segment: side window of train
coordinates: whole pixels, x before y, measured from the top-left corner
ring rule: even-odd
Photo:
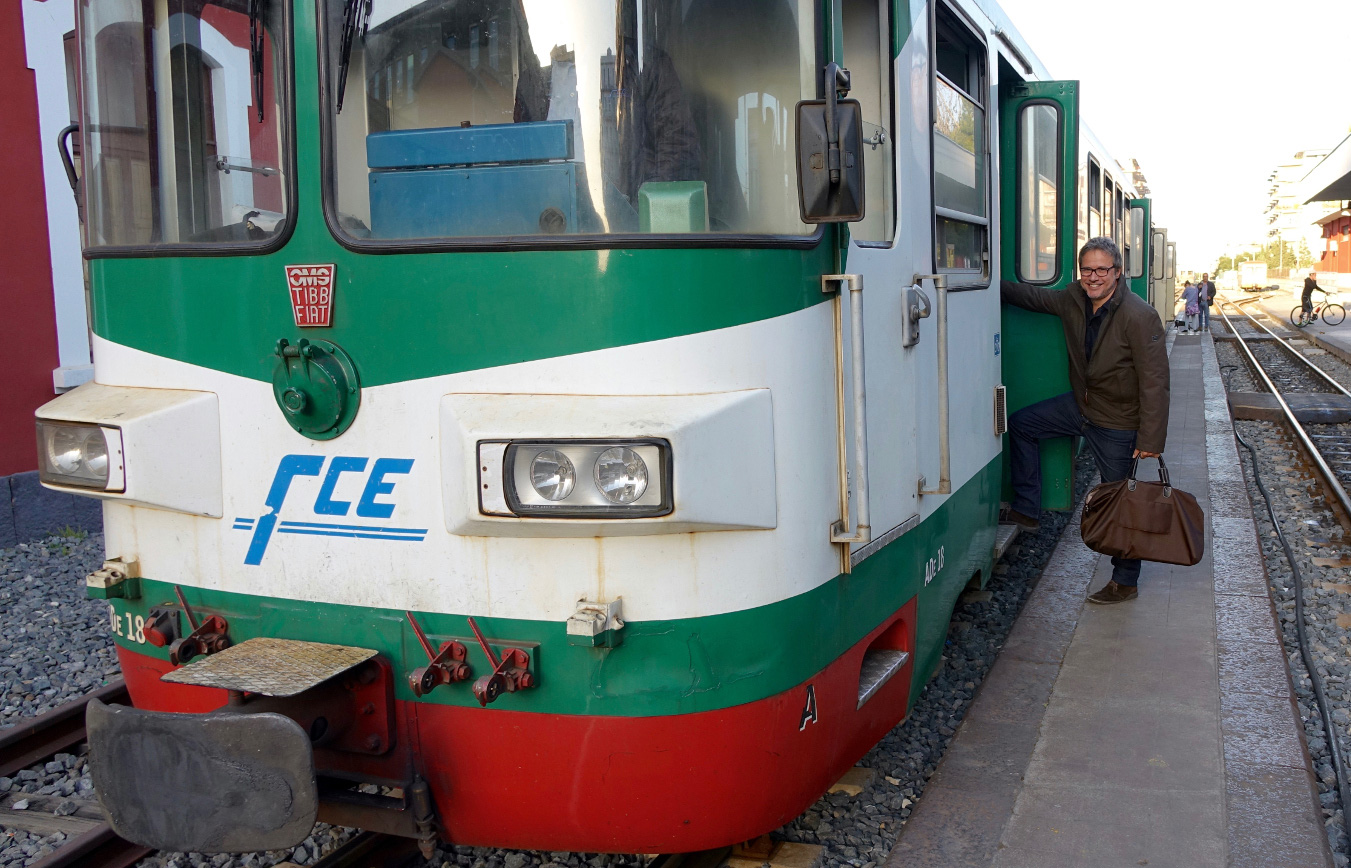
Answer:
[[[1115,198],[1115,211],[1114,236],[1120,245],[1124,247],[1129,247],[1129,239],[1125,230],[1125,201],[1122,189],[1118,186],[1114,186]]]
[[[1145,234],[1144,221],[1144,209],[1140,207],[1133,207],[1128,210],[1130,215],[1129,226],[1129,234],[1130,248],[1132,252],[1128,264],[1130,277],[1137,278],[1144,276],[1144,258],[1143,254]]]
[[[850,227],[850,235],[855,241],[865,244],[889,245],[894,238],[895,217],[893,138],[893,101],[891,84],[893,60],[892,29],[889,17],[890,2],[875,0],[842,0],[843,65],[851,71],[851,97],[861,102],[863,121],[865,190],[867,206],[865,219]]]
[[[1114,208],[1113,193],[1114,184],[1110,175],[1104,172],[1103,181],[1102,220],[1100,234],[1117,240],[1114,224],[1113,206]]]
[[[987,281],[989,272],[989,212],[987,127],[986,112],[988,93],[986,66],[987,48],[958,17],[941,4],[936,4],[934,21],[933,134],[933,175],[935,260],[936,271],[955,274],[952,285],[978,285]]]
[[[1088,162],[1088,191],[1087,214],[1087,236],[1091,238],[1101,236],[1101,216],[1102,206],[1101,197],[1102,193],[1101,170],[1096,159],[1090,154]]]
[[[1058,230],[1063,184],[1059,151],[1061,115],[1058,105],[1047,103],[1029,103],[1020,109],[1018,118],[1017,211],[1017,271],[1021,281],[1036,284],[1053,283],[1059,279]]]

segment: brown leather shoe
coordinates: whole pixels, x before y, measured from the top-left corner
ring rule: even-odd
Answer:
[[[1038,518],[1024,514],[1012,508],[1008,508],[1004,513],[1003,520],[1017,525],[1021,528],[1025,530],[1034,532],[1040,529],[1040,522]]]
[[[1088,602],[1098,604],[1111,604],[1123,602],[1135,599],[1138,595],[1138,587],[1121,585],[1110,579],[1108,584],[1098,591],[1086,597]]]

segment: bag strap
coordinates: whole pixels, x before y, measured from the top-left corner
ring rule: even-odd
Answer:
[[[1161,453],[1157,458],[1159,465],[1159,481],[1164,485],[1164,497],[1170,497],[1172,488],[1169,473]],[[1126,481],[1128,489],[1133,492],[1136,488],[1138,469],[1140,458],[1134,456],[1131,468]]]

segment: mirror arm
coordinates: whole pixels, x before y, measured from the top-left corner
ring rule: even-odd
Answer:
[[[831,62],[825,68],[826,127],[828,151],[827,157],[830,185],[840,184],[842,160],[839,144],[839,134],[836,113],[838,101],[841,94],[847,95],[851,86],[850,75],[847,69],[841,68],[837,63]]]

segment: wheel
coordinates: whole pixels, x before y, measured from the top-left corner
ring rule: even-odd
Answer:
[[[1322,315],[1324,322],[1331,326],[1335,326],[1340,324],[1344,321],[1346,314],[1344,307],[1336,303],[1330,303],[1323,308]]]
[[[1306,324],[1303,318],[1303,306],[1297,306],[1290,312],[1289,320],[1294,327],[1301,328]]]

